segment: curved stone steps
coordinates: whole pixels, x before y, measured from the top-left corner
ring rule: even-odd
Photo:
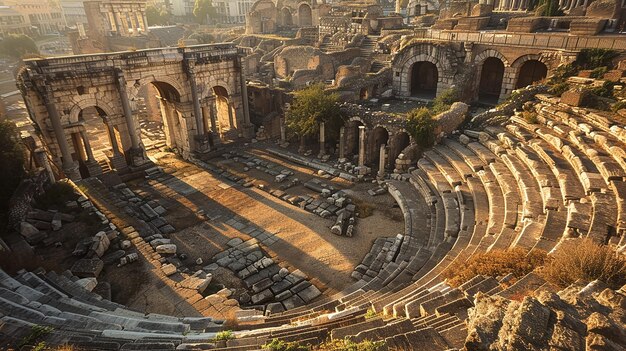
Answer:
[[[598,171],[593,161],[591,160],[574,145],[557,137],[551,133],[551,129],[544,127],[537,127],[536,130],[539,137],[553,148],[559,146],[564,158],[577,176],[586,194],[590,196],[592,206],[591,217],[584,225],[575,227],[585,235],[600,242],[604,242],[617,221],[617,206],[614,194],[605,194],[600,192],[611,192],[608,185]],[[552,143],[547,142],[551,139]],[[557,142],[553,140],[560,140]]]

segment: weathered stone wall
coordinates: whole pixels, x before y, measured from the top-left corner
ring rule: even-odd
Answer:
[[[208,119],[216,120],[209,112],[216,110],[217,121],[221,123],[220,133],[225,134],[229,133],[236,137],[248,132],[249,126],[246,104],[245,84],[241,63],[242,50],[231,44],[214,44],[184,48],[172,48],[48,59],[33,59],[24,61],[28,69],[22,70],[18,78],[18,84],[32,119],[39,127],[42,138],[51,152],[55,164],[64,166],[65,170],[73,169],[75,164],[70,154],[80,154],[74,148],[73,137],[84,134],[81,113],[85,108],[96,107],[103,118],[103,130],[109,133],[114,157],[119,154],[130,163],[134,140],[139,140],[139,124],[132,112],[126,113],[123,98],[130,100],[139,97],[140,87],[153,83],[159,92],[167,144],[176,149],[185,157],[198,150],[201,145],[195,135],[210,132],[198,124]],[[194,106],[193,99],[194,93],[200,102],[199,106]],[[124,166],[124,161],[117,160],[114,167]],[[218,95],[222,97],[225,104],[217,104]],[[119,139],[117,147],[111,138]],[[67,174],[75,179],[80,178],[75,174]],[[128,130],[131,124],[135,130]]]
[[[502,100],[509,96],[515,88],[519,78],[519,72],[525,62],[532,60],[538,61],[545,65],[549,75],[558,65],[575,60],[575,54],[566,53],[560,50],[547,50],[539,48],[517,47],[508,45],[491,45],[464,43],[463,48],[457,43],[446,44],[436,41],[425,41],[417,40],[412,43],[407,44],[394,55],[392,65],[394,73],[393,80],[394,95],[407,97],[411,95],[411,72],[413,64],[417,62],[431,62],[437,67],[438,78],[437,87],[437,93],[466,80],[468,71],[474,72],[473,79],[465,89],[473,91],[471,101],[477,97],[483,65],[487,59],[492,58],[500,60],[504,66],[501,90],[499,99]]]

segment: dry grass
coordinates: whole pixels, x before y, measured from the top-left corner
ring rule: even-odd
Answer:
[[[545,265],[540,273],[546,280],[560,287],[564,288],[579,280],[589,282],[595,280],[599,280],[607,284],[612,288],[617,289],[626,284],[626,258],[622,255],[618,253],[611,247],[604,245],[600,245],[589,239],[575,239],[564,243],[558,248],[554,254],[550,255]]]
[[[468,281],[477,275],[482,275],[495,277],[502,276],[512,273],[517,279],[532,271],[537,267],[543,264],[546,254],[538,251],[529,253],[522,249],[515,248],[507,250],[494,250],[484,253],[478,253],[473,255],[463,264],[450,265],[443,273],[443,275],[451,286],[456,287]]]

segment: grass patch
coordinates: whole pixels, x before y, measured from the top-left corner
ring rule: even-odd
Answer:
[[[31,329],[30,333],[22,338],[18,344],[18,350],[25,346],[30,345],[35,345],[35,350],[39,345],[43,344],[43,348],[45,348],[45,342],[39,342],[40,339],[43,338],[52,332],[53,328],[48,326],[34,325]]]
[[[384,341],[371,341],[367,340],[357,343],[348,339],[344,339],[342,340],[332,340],[322,344],[318,349],[324,351],[379,351],[386,350],[386,346]]]
[[[276,351],[310,351],[312,350],[310,345],[302,345],[297,342],[288,342],[276,339],[273,339],[272,341],[263,345],[262,348],[263,350]]]
[[[473,255],[464,263],[450,266],[443,272],[443,275],[451,286],[456,287],[468,281],[477,275],[482,275],[495,277],[502,276],[512,273],[517,279],[524,276],[543,264],[546,257],[546,253],[539,251],[534,251],[527,254],[526,250],[516,248],[505,250],[494,250],[483,253],[477,253]]]
[[[226,330],[218,332],[214,338],[215,341],[225,341],[235,339],[235,335],[234,335],[233,331],[229,330]]]
[[[353,198],[352,201],[356,208],[356,212],[358,213],[358,217],[361,218],[366,218],[372,215],[374,211],[375,207],[372,203],[357,198]]]
[[[549,256],[547,261],[540,273],[546,280],[560,287],[564,288],[580,280],[587,282],[599,280],[605,283],[614,289],[618,289],[626,283],[626,259],[610,246],[600,245],[589,239],[574,239],[563,243],[553,254]]]

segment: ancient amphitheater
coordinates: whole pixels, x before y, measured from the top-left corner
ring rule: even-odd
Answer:
[[[624,6],[615,2],[553,2],[566,17],[535,15],[528,2],[397,2],[389,12],[383,4],[300,2],[257,0],[247,13],[245,30],[230,42],[25,60],[16,80],[35,131],[23,138],[38,175],[20,185],[12,199],[0,273],[0,348],[23,350],[626,350],[626,284],[626,206],[626,36],[620,32]],[[457,284],[451,281],[450,272],[468,266],[477,255],[499,252],[531,257],[558,254],[569,242],[610,249],[619,264],[612,282],[584,278],[561,286],[547,277],[539,267],[526,267],[524,274],[474,275]],[[308,139],[290,135],[289,113],[298,100],[290,94],[317,81],[341,101],[332,107],[343,116],[340,126],[320,119]],[[416,107],[433,114],[432,146],[419,140],[406,113]],[[582,65],[583,55],[608,55],[601,68]],[[442,111],[433,108],[451,90],[458,94]],[[278,37],[297,30],[295,39]]]

